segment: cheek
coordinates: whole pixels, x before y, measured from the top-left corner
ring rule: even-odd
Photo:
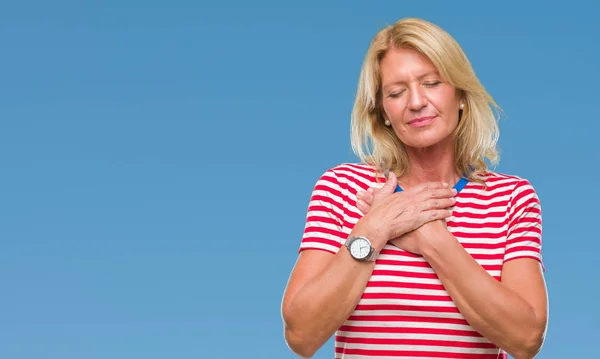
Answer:
[[[448,111],[451,113],[458,113],[460,101],[460,98],[457,93],[454,89],[450,89],[452,90],[448,90],[443,94],[443,98],[446,105],[446,111]]]
[[[455,96],[454,92],[448,92],[446,93],[439,93],[435,96],[431,98],[431,101],[437,109],[443,116],[447,121],[453,122],[458,120],[459,101]]]
[[[403,105],[402,104],[400,100],[396,100],[392,101],[384,101],[383,106],[384,111],[388,118],[393,122],[397,122],[397,121],[402,115],[404,111],[405,106]]]

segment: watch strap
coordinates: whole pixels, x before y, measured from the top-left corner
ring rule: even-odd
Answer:
[[[379,252],[375,250],[370,241],[366,237],[362,236],[349,236],[344,245],[348,250],[349,251],[351,256],[356,260],[361,261],[372,262],[376,261],[377,258],[379,254]],[[368,256],[362,259],[357,258],[352,255],[352,252],[350,247],[353,241],[354,241],[359,238],[364,238],[368,243],[370,247],[370,252]]]
[[[365,261],[374,262],[377,260],[379,253],[379,252],[375,250],[375,248],[371,246],[371,251],[369,255],[364,259]]]

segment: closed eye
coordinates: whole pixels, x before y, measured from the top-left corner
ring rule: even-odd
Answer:
[[[401,96],[405,91],[406,90],[403,90],[401,91],[390,93],[388,95],[389,98],[397,98]]]
[[[434,87],[440,84],[442,82],[438,81],[432,81],[434,82],[430,82],[424,83],[424,86],[429,87]]]

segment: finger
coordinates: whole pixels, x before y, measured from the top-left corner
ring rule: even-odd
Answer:
[[[365,214],[369,211],[370,207],[370,206],[366,204],[363,200],[358,200],[357,203],[357,208],[364,214]]]
[[[432,189],[425,191],[421,193],[423,199],[434,198],[444,198],[455,197],[457,193],[456,189],[452,188],[443,188],[441,189]]]
[[[381,189],[380,192],[387,194],[393,194],[397,186],[397,178],[394,172],[390,170],[388,177],[388,179],[385,184]]]
[[[357,194],[356,195],[357,199],[362,199],[364,196],[366,192],[364,191],[357,191]]]
[[[421,212],[421,219],[423,223],[418,225],[420,226],[426,223],[436,220],[445,219],[451,216],[453,212],[447,209],[434,209],[436,210],[432,210]]]
[[[373,187],[369,187],[371,188],[368,188],[367,192],[373,194],[374,194],[376,189]]]
[[[362,198],[361,199],[369,205],[371,205],[373,202],[374,198],[374,194],[366,192]]]
[[[455,197],[450,197],[452,198],[432,198],[422,202],[421,205],[421,210],[424,211],[431,210],[444,209],[450,207],[454,205],[456,201]]]
[[[429,222],[437,220],[445,219],[452,216],[452,211],[448,209],[433,209],[429,210],[421,211],[412,216],[410,222],[407,227],[406,219],[402,225],[392,225],[392,228],[390,230],[390,235],[392,239],[396,237],[410,232],[416,229]]]
[[[426,209],[437,208],[438,206],[434,204],[432,206],[422,205],[426,202],[435,203],[437,202],[431,202],[432,200],[441,199],[456,198],[456,190],[448,188],[433,188],[435,189],[430,189],[414,194],[414,202],[418,208],[422,209]]]

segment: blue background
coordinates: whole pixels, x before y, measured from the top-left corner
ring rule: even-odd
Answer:
[[[297,255],[309,196],[316,179],[327,169],[340,163],[356,161],[349,144],[349,118],[360,67],[371,38],[384,26],[406,16],[424,17],[448,30],[464,48],[482,82],[504,110],[500,141],[502,160],[496,170],[530,179],[542,200],[544,224],[544,256],[550,299],[550,329],[540,358],[597,358],[600,311],[598,304],[598,180],[600,159],[598,105],[600,49],[596,6],[591,1],[490,3],[380,1],[372,4],[339,2],[222,2],[218,5],[186,1],[24,1],[0,4],[0,358],[295,358],[284,344],[280,312],[281,296]],[[332,341],[315,354],[315,358],[333,358]]]

